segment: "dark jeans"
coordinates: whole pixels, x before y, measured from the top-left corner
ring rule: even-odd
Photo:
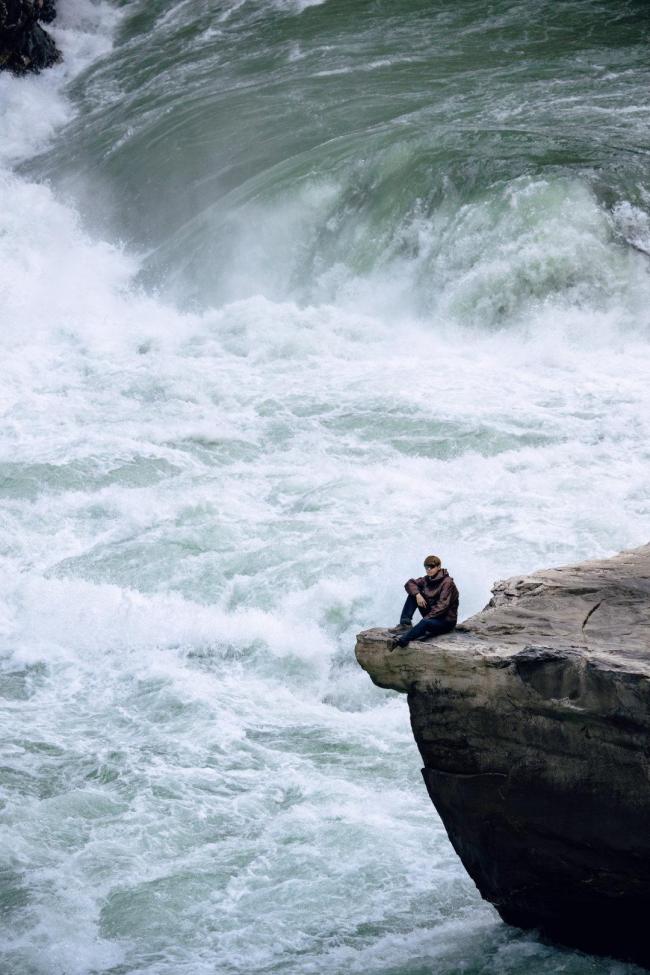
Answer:
[[[435,619],[423,619],[406,632],[401,635],[397,641],[400,646],[404,646],[411,641],[441,635],[450,631],[454,628],[454,624]],[[417,601],[415,596],[409,595],[406,600],[400,618],[400,623],[411,623],[413,614],[417,606]]]

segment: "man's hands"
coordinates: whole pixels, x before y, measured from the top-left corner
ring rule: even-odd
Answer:
[[[418,606],[421,610],[426,609],[427,603],[421,593],[416,594],[416,601]]]

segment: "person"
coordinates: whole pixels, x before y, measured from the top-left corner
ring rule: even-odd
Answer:
[[[440,557],[431,554],[424,560],[425,576],[415,579],[409,579],[405,585],[407,595],[398,626],[389,631],[393,636],[389,644],[390,651],[398,647],[404,648],[409,642],[440,635],[451,631],[456,626],[457,620],[459,593],[453,579],[442,566]],[[416,625],[411,624],[415,608],[419,608],[422,618]]]

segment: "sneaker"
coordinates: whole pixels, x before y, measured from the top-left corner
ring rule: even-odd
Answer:
[[[393,635],[401,634],[406,632],[413,627],[411,622],[400,622],[398,625],[392,628],[388,629],[388,632]]]
[[[398,648],[403,649],[408,645],[401,642],[400,638],[394,637],[389,640],[388,644],[388,648],[389,652],[391,652]]]

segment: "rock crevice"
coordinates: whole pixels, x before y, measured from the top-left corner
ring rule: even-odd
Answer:
[[[423,779],[455,849],[481,892],[510,924],[537,928],[556,941],[650,965],[650,937],[645,920],[650,909],[650,557],[649,545],[608,559],[539,572],[497,583],[488,606],[447,636],[390,653],[387,630],[368,630],[358,636],[356,656],[376,684],[407,693],[414,736],[423,759]]]

